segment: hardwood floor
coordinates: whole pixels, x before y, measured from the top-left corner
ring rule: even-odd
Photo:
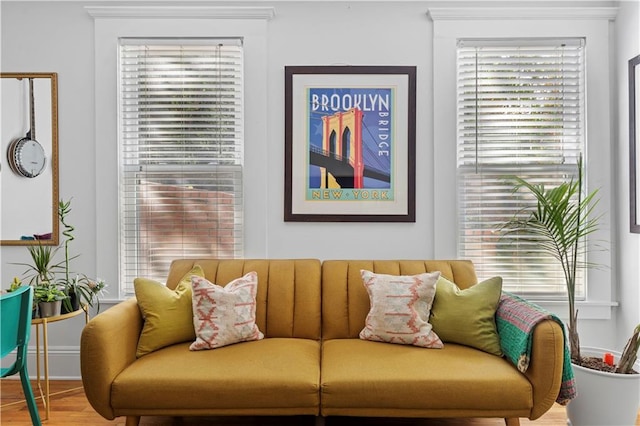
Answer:
[[[43,424],[50,426],[84,426],[125,425],[125,418],[119,418],[112,421],[105,420],[92,409],[85,396],[80,381],[52,381],[50,387],[52,393],[50,419]],[[208,418],[196,417],[186,418],[158,417],[142,417],[141,426],[153,425],[158,426],[191,425],[236,426],[314,426],[314,418],[310,417],[222,417]],[[402,419],[350,418],[331,417],[326,420],[327,426],[465,426],[504,426],[502,419]],[[2,406],[0,413],[0,425],[31,426],[29,414],[25,403],[21,402],[23,395],[19,380],[3,379],[0,383],[0,402]],[[565,407],[556,405],[541,418],[533,422],[521,418],[521,425],[554,426],[566,425]],[[38,404],[41,415],[45,412],[41,401],[38,397]],[[640,426],[640,415],[636,424]]]

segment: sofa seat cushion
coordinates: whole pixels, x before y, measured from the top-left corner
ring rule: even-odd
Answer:
[[[131,410],[191,410],[203,414],[210,413],[214,415],[218,409],[221,414],[249,414],[253,412],[276,413],[293,407],[300,413],[317,414],[319,405],[320,355],[320,343],[316,340],[292,338],[269,338],[263,340],[239,343],[211,350],[189,351],[189,343],[178,344],[161,349],[137,360],[116,377],[112,385],[111,400],[115,412],[125,413]]]
[[[467,346],[450,343],[437,350],[404,345],[398,345],[354,339],[334,339],[323,342],[321,391],[322,415],[362,415],[406,417],[425,416],[445,417],[470,416],[492,416],[496,413],[510,413],[516,416],[527,417],[533,405],[532,388],[529,381],[505,359]],[[380,392],[384,392],[384,398],[380,398]]]

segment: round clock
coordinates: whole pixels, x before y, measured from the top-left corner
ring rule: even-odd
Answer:
[[[8,151],[8,161],[10,166],[13,171],[22,176],[29,178],[33,178],[38,176],[44,171],[46,163],[46,158],[44,150],[41,144],[34,140],[27,138],[22,138],[16,140],[10,144]]]

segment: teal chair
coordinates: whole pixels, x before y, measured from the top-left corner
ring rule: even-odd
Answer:
[[[19,373],[23,389],[33,425],[41,426],[41,422],[29,378],[27,367],[27,349],[31,327],[33,292],[32,286],[22,286],[15,291],[0,295],[0,326],[1,330],[0,341],[1,357],[3,359],[16,349],[16,359],[11,367],[0,368],[1,378]]]

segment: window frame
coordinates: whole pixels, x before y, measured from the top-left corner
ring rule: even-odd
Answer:
[[[601,82],[610,82],[609,22],[615,19],[617,8],[495,8],[438,7],[429,9],[429,15],[433,22],[433,57],[439,59],[433,63],[433,85],[433,157],[438,159],[434,164],[433,203],[437,206],[454,206],[450,208],[435,207],[433,233],[435,258],[453,258],[457,257],[458,231],[457,215],[451,215],[451,211],[457,211],[456,174],[457,121],[456,106],[456,44],[458,39],[473,38],[532,38],[539,37],[568,38],[585,38],[588,49],[586,54],[587,150],[587,188],[600,188],[600,210],[605,213],[601,228],[589,241],[609,244],[612,239],[612,221],[611,212],[613,185],[611,167],[612,162],[610,105],[610,86]],[[612,267],[612,250],[595,249],[589,255],[589,261],[603,266],[589,269],[585,300],[578,303],[581,319],[610,319],[615,302],[615,271]],[[568,317],[567,300],[534,300],[564,319]],[[479,275],[479,279],[491,278]]]
[[[108,296],[104,300],[105,304],[116,303],[127,298],[132,294],[121,291],[119,283],[118,186],[117,122],[118,118],[117,108],[117,42],[120,37],[242,37],[244,42],[245,68],[245,93],[251,93],[251,102],[245,102],[245,122],[252,124],[245,127],[245,152],[252,151],[252,156],[245,156],[243,181],[258,183],[244,186],[244,252],[247,257],[265,257],[267,229],[256,225],[263,222],[261,206],[266,205],[267,183],[263,177],[267,174],[267,147],[263,137],[268,133],[267,80],[267,49],[268,21],[275,16],[275,9],[271,7],[239,7],[179,6],[175,7],[149,6],[130,7],[110,6],[89,6],[84,9],[94,19],[95,69],[95,141],[91,142],[95,150],[95,166],[97,186],[96,201],[96,274],[110,284]]]
[[[243,187],[244,133],[243,48],[241,38],[139,38],[121,37],[118,46],[118,89],[119,123],[118,135],[119,161],[120,287],[125,294],[133,294],[133,280],[140,275],[161,282],[168,272],[170,261],[180,257],[243,257]],[[231,110],[233,131],[223,130],[222,115],[216,115],[205,121],[200,115],[186,112],[196,106],[212,111],[213,104],[199,99],[203,90],[209,90],[217,100],[225,86],[233,90],[233,97],[218,101],[218,107]],[[178,152],[195,151],[209,161],[189,161],[190,156],[172,154]],[[228,217],[230,207],[233,213],[227,227],[221,221],[201,220],[202,216]],[[191,68],[177,78],[167,76],[179,61],[180,69]],[[198,90],[194,88],[193,73],[206,76]],[[185,128],[192,136],[187,138],[176,132],[177,127]],[[137,136],[150,126],[159,126],[149,135]],[[151,208],[161,207],[162,214],[144,214]],[[185,91],[182,97],[165,94],[176,89]],[[226,238],[220,234],[230,234],[234,244],[221,244]],[[157,117],[171,109],[175,110],[176,115]],[[182,210],[185,204],[193,207],[197,202],[198,210]],[[220,176],[225,176],[226,188],[220,189]],[[227,58],[218,66],[216,55]],[[186,59],[166,59],[187,54]],[[225,69],[224,76],[218,74],[218,69]],[[165,105],[168,95],[172,106]],[[145,90],[144,83],[151,84],[149,90]],[[188,230],[180,226],[186,221]],[[202,56],[194,58],[194,51]],[[169,153],[161,153],[171,146]],[[163,78],[161,89],[158,78]],[[180,228],[182,237],[176,235]],[[205,175],[212,178],[203,181]],[[200,65],[206,60],[207,67]],[[211,252],[204,252],[206,246]],[[228,194],[232,195],[230,204]]]
[[[532,204],[533,200],[522,193],[513,194],[513,184],[506,179],[515,175],[542,182],[548,188],[570,178],[576,179],[578,158],[585,155],[586,127],[585,43],[583,38],[561,38],[538,37],[530,38],[459,39],[457,43],[457,189],[459,210],[458,257],[473,259],[478,273],[502,274],[503,289],[525,297],[541,300],[553,300],[566,297],[566,288],[561,265],[545,251],[541,253],[527,244],[520,250],[517,245],[518,237],[501,235],[496,218],[500,216],[503,224],[524,207]],[[579,268],[576,285],[576,300],[584,300],[587,275]],[[536,262],[537,268],[527,268],[526,258]],[[507,105],[496,104],[495,97],[509,100]],[[490,186],[492,197],[483,189],[485,184]],[[524,80],[514,80],[515,74],[524,76]],[[518,131],[503,132],[509,126]],[[586,262],[583,252],[579,262]]]

